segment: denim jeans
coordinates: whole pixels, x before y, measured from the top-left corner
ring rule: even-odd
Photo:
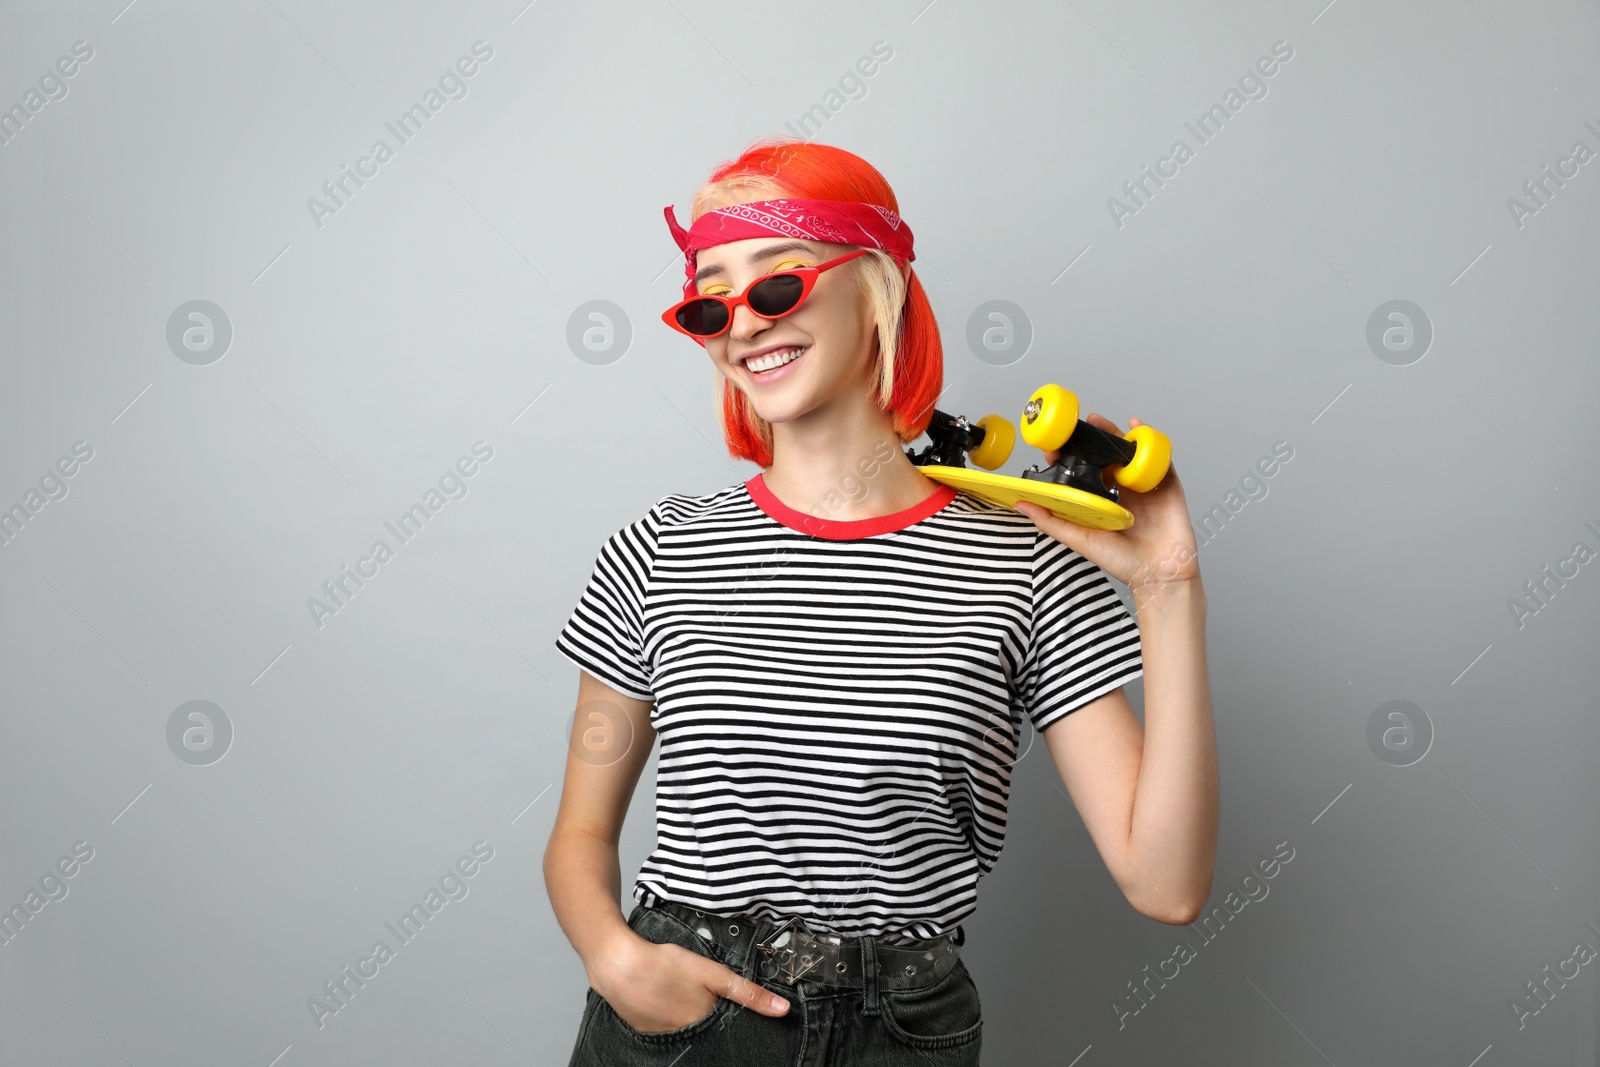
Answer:
[[[803,933],[790,940],[781,922],[744,916],[719,916],[665,901],[656,908],[636,905],[627,921],[636,934],[653,943],[678,945],[717,961],[790,1002],[789,1012],[779,1017],[763,1015],[722,997],[707,1015],[685,1027],[663,1032],[635,1031],[590,987],[569,1067],[974,1067],[980,1063],[982,1019],[978,992],[951,937],[892,944],[881,938],[847,938],[814,951]],[[798,973],[793,985],[785,980],[785,971]],[[801,946],[786,958],[782,946]],[[764,952],[762,944],[781,946]]]

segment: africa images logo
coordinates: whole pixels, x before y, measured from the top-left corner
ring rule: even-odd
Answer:
[[[1211,143],[1249,102],[1264,99],[1269,93],[1268,80],[1275,76],[1294,56],[1294,49],[1287,41],[1281,39],[1273,43],[1269,55],[1261,56],[1237,81],[1237,88],[1229,87],[1220,100],[1205,110],[1193,121],[1185,121],[1184,126],[1195,139],[1196,145],[1192,146],[1182,136],[1175,140],[1168,153],[1157,160],[1153,172],[1149,164],[1143,165],[1138,176],[1123,183],[1122,190],[1126,199],[1111,196],[1106,202],[1112,221],[1119,231],[1124,227],[1126,219],[1139,213],[1168,182],[1179,175],[1181,167],[1195,158],[1199,148]]]
[[[1203,930],[1195,928],[1202,938],[1201,947],[1211,944],[1221,933],[1249,904],[1263,902],[1271,891],[1267,882],[1276,877],[1297,854],[1288,841],[1276,843],[1272,856],[1259,860],[1256,868],[1243,876],[1238,889],[1230,887],[1221,904],[1199,920]],[[1177,943],[1172,954],[1158,962],[1153,973],[1148,963],[1143,968],[1144,978],[1137,983],[1131,979],[1125,984],[1130,992],[1111,1001],[1111,1007],[1119,1022],[1119,1030],[1124,1029],[1128,1019],[1139,1014],[1168,982],[1178,978],[1185,967],[1200,957],[1198,951],[1185,939]]]
[[[335,978],[324,981],[322,988],[326,1000],[311,996],[305,1003],[319,1031],[325,1026],[328,1018],[337,1014],[396,958],[399,949],[410,944],[449,903],[465,899],[471,891],[467,881],[479,873],[484,865],[494,858],[495,852],[486,840],[480,839],[472,844],[470,855],[463,855],[438,878],[436,886],[429,886],[421,901],[415,902],[395,920],[385,922],[384,926],[394,937],[396,944],[392,947],[387,939],[380,938],[373,943],[370,953],[356,960],[353,971],[350,964],[343,965]]]
[[[313,196],[307,199],[306,205],[313,223],[319,231],[324,227],[324,218],[337,214],[369,180],[377,176],[381,166],[396,157],[397,147],[407,145],[449,101],[464,99],[469,93],[469,80],[494,56],[494,49],[481,39],[471,46],[472,56],[463,55],[437,79],[437,88],[429,86],[419,100],[404,110],[392,121],[383,124],[397,143],[393,147],[383,138],[375,139],[367,153],[356,160],[353,173],[350,166],[342,164],[340,175],[323,183],[322,190],[326,200]]]

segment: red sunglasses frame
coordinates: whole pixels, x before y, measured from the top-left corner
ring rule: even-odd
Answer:
[[[738,295],[704,294],[689,297],[673,305],[660,317],[671,328],[698,341],[703,341],[723,335],[730,330],[738,307],[745,306],[754,314],[765,319],[774,320],[787,316],[803,306],[821,273],[869,253],[872,249],[860,248],[816,266],[799,267],[767,274],[753,281]],[[800,276],[802,283],[801,294],[793,306],[787,310],[772,316],[762,315],[748,303],[748,294],[755,286],[770,279],[790,274]],[[677,320],[677,313],[691,304],[707,300],[721,302],[727,309],[727,321],[722,329],[712,334],[698,334],[685,329]]]

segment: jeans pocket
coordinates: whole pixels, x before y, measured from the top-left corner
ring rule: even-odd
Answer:
[[[978,1041],[982,1028],[981,1005],[976,987],[962,962],[958,960],[949,973],[931,985],[919,989],[881,991],[879,995],[885,1029],[901,1043],[917,1049],[945,1049]]]
[[[720,950],[709,936],[703,936],[680,918],[663,910],[639,905],[629,917],[628,924],[635,934],[650,942],[658,944],[675,944],[722,963]]]
[[[688,1039],[710,1028],[731,1002],[725,998],[719,997],[709,1012],[697,1020],[685,1026],[665,1031],[641,1031],[628,1024],[604,998],[596,994],[599,1011],[620,1030],[631,1037],[650,1044],[662,1044]]]
[[[716,954],[707,941],[676,917],[663,911],[639,905],[628,918],[628,925],[639,937],[656,944],[674,944],[709,958],[715,958]],[[641,1031],[626,1022],[597,992],[595,997],[600,1001],[599,1010],[624,1033],[645,1043],[668,1043],[692,1037],[709,1028],[732,1002],[721,996],[707,1013],[685,1026],[666,1031]]]

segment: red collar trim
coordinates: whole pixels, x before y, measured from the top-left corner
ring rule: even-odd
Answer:
[[[744,483],[747,493],[760,510],[779,523],[794,530],[827,540],[853,540],[904,529],[942,510],[956,497],[958,490],[953,486],[942,484],[920,502],[906,509],[886,515],[854,520],[836,520],[813,516],[790,507],[776,498],[765,484],[763,474],[758,474]]]

